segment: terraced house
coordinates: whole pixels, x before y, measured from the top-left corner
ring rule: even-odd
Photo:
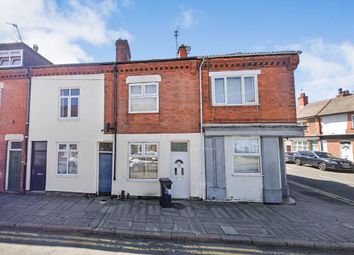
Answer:
[[[4,191],[11,192],[20,192],[24,191],[24,176],[25,172],[27,140],[29,104],[30,76],[30,66],[47,65],[51,65],[50,61],[46,59],[38,53],[38,45],[31,48],[23,43],[9,43],[7,44],[0,44],[0,192]]]
[[[133,61],[127,40],[116,40],[116,61],[112,63],[96,63],[41,66],[31,68],[31,93],[26,190],[31,191],[53,191],[119,195],[123,193],[133,196],[160,196],[159,178],[168,176],[172,181],[172,197],[183,199],[196,198],[200,199],[280,203],[283,196],[288,196],[282,138],[302,135],[302,129],[296,122],[294,83],[294,71],[299,61],[299,52],[240,53],[227,55],[196,57],[188,57],[188,47],[180,45],[176,58],[153,60]]]
[[[289,139],[287,143],[288,150],[320,150],[328,152],[338,157],[344,158],[353,161],[354,157],[354,153],[353,149],[354,145],[354,95],[347,90],[339,89],[336,97],[319,101],[309,103],[308,97],[303,91],[298,99],[297,117],[299,123],[305,127],[305,137],[301,137]]]

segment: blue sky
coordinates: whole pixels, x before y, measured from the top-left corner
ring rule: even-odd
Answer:
[[[302,88],[312,101],[335,96],[339,87],[354,91],[354,33],[352,27],[354,23],[354,1],[348,0],[335,1],[323,0],[257,0],[235,0],[203,1],[191,0],[180,1],[104,0],[100,1],[86,0],[75,1],[35,0],[3,0],[0,12],[0,42],[10,42],[17,38],[14,29],[5,22],[16,23],[19,27],[24,41],[30,45],[37,43],[41,53],[55,63],[88,62],[102,62],[114,60],[114,40],[120,37],[129,39],[133,60],[160,58],[170,58],[175,56],[175,43],[173,32],[179,26],[179,42],[192,46],[191,55],[207,55],[238,52],[271,51],[278,50],[302,50],[301,61],[295,74],[297,96]]]

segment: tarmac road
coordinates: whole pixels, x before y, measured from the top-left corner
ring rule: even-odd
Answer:
[[[317,168],[308,166],[298,166],[294,164],[287,164],[287,173],[289,185],[293,187],[297,185],[297,188],[302,188],[307,191],[307,195],[317,196],[320,194],[328,197],[334,203],[341,201],[342,202],[350,205],[354,205],[354,172],[321,171]]]
[[[278,255],[299,254],[351,254],[333,251],[329,252],[321,250],[299,249],[289,248],[261,247],[252,245],[211,243],[187,242],[178,242],[150,240],[124,239],[106,236],[71,234],[73,235],[63,235],[59,233],[49,233],[0,230],[0,255],[18,255],[22,254],[31,255],[40,255],[49,254],[54,255],[59,254],[82,255],[101,255],[124,254],[207,254],[216,255],[239,254],[245,255],[258,254],[274,254]]]

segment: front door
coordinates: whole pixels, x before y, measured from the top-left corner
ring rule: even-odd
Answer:
[[[100,143],[99,146],[99,185],[98,189],[100,195],[109,195],[111,194],[112,184],[112,143]]]
[[[181,199],[185,198],[189,198],[189,175],[190,177],[189,164],[188,143],[184,142],[171,142],[171,165],[172,187],[172,197]]]
[[[340,154],[341,158],[347,159],[353,161],[353,153],[352,149],[351,142],[347,141],[342,141],[344,142],[340,142],[340,151],[341,149]]]
[[[8,191],[19,192],[20,190],[21,167],[21,153],[22,143],[20,142],[10,142],[10,140],[8,144],[7,171],[7,185],[6,190]]]
[[[47,151],[47,142],[32,142],[32,150],[31,171],[31,176],[30,189],[33,191],[45,191],[46,175]]]

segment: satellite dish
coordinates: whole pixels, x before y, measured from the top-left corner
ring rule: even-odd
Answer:
[[[4,83],[2,82],[0,82],[0,89],[3,89],[4,87]]]
[[[191,49],[191,47],[190,46],[186,46],[186,50],[188,54],[189,53]]]

